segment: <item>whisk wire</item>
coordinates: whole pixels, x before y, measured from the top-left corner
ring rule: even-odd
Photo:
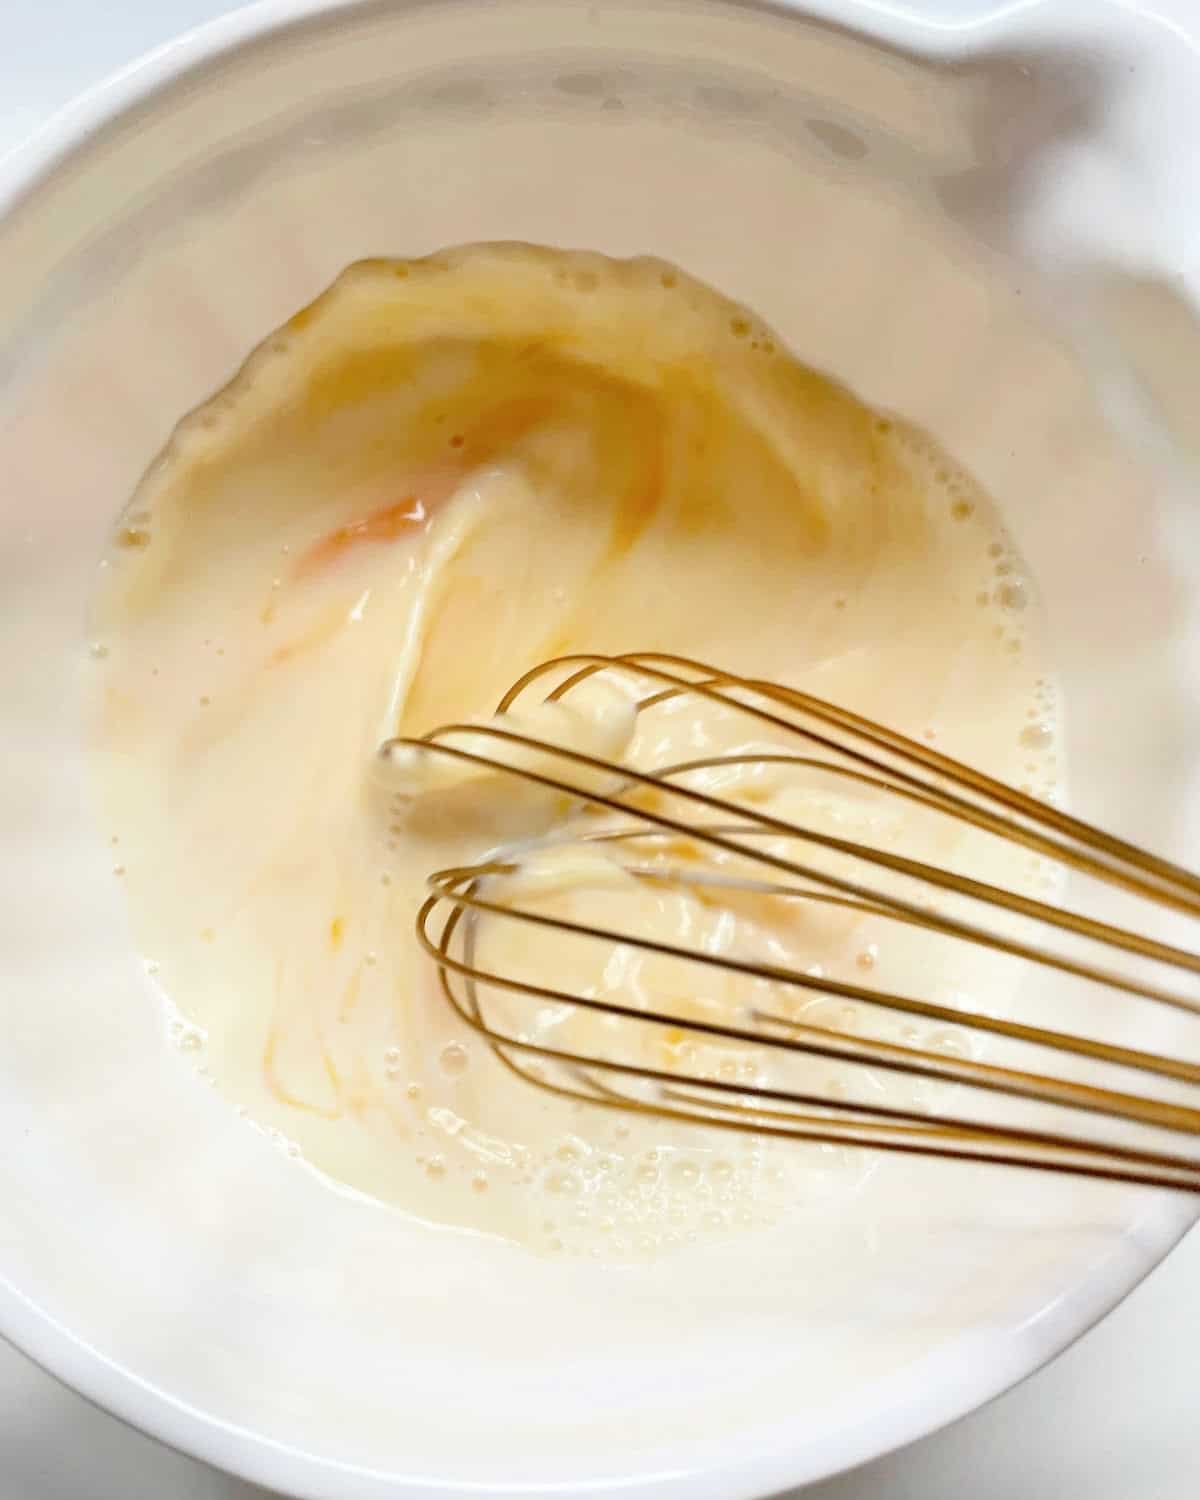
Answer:
[[[1087,849],[1097,851],[1128,868],[1097,867],[1096,874],[1121,882],[1155,876],[1167,889],[1154,888],[1155,897],[1200,915],[1200,875],[1118,838],[944,754],[840,706],[782,684],[732,674],[680,655],[658,651],[610,655],[579,653],[552,658],[527,671],[503,696],[498,711],[507,713],[523,692],[541,677],[578,663],[576,670],[547,693],[547,701],[558,701],[589,677],[606,670],[624,669],[665,683],[664,690],[641,701],[639,711],[685,693],[695,693],[714,701],[728,703],[716,690],[723,687],[744,689],[781,704],[788,704],[824,724],[860,738],[870,746],[901,757],[924,770],[947,778],[1014,813],[1068,836]],[[777,717],[734,699],[739,710],[881,771],[889,768],[863,752],[818,735],[810,728]],[[896,775],[952,801],[943,789],[933,788],[908,772],[897,770]],[[664,670],[660,663],[702,674],[694,681]]]
[[[665,653],[566,655],[531,669],[503,696],[499,712],[507,714],[534,685],[553,678],[543,701],[558,702],[598,672],[622,674],[642,686],[639,715],[690,693],[774,733],[800,737],[820,753],[745,752],[700,757],[653,771],[614,762],[497,724],[449,724],[421,738],[389,742],[507,775],[570,799],[575,806],[632,820],[628,826],[570,831],[571,842],[648,847],[653,855],[674,838],[772,878],[623,861],[622,875],[670,890],[760,894],[773,900],[808,902],[897,922],[937,936],[967,942],[1144,1000],[1200,1015],[1200,999],[931,907],[929,902],[780,853],[779,844],[795,843],[954,899],[1189,976],[1200,973],[1200,953],[908,855],[793,822],[685,782],[698,773],[768,766],[778,771],[830,774],[873,795],[889,796],[1021,847],[1126,893],[1188,916],[1200,916],[1200,878],[902,735],[799,691]],[[919,1107],[910,1108],[651,1065],[632,1056],[573,1049],[506,1028],[480,1000],[481,990],[565,1007],[615,1022],[621,1044],[628,1028],[685,1034],[696,1041],[777,1057],[818,1059],[1016,1099],[1193,1137],[1200,1135],[1200,1107],[1064,1077],[818,1027],[758,1003],[721,1019],[589,994],[480,964],[477,939],[488,923],[512,923],[617,950],[631,949],[716,973],[934,1021],[1194,1087],[1200,1083],[1200,1063],[774,963],[766,963],[522,906],[512,899],[523,861],[514,857],[436,872],[417,920],[418,941],[434,961],[444,996],[509,1069],[550,1092],[595,1105],[745,1133],[1023,1166],[1200,1191],[1200,1160],[1161,1149]],[[497,746],[497,755],[452,742],[467,737]],[[731,821],[698,822],[695,812]]]

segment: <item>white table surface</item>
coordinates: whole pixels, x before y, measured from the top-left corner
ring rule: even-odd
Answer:
[[[1200,1228],[1112,1316],[1046,1369],[977,1414],[910,1448],[805,1492],[805,1500],[1076,1500],[1195,1500],[1200,1494]],[[0,1340],[0,1500],[264,1500],[265,1493],[164,1448],[88,1405]],[[49,112],[117,67],[196,23],[237,7],[241,0],[5,0],[0,5],[0,155],[39,125]],[[975,3],[980,11],[995,7],[995,0],[908,0],[910,9],[943,12]],[[1179,13],[1197,0],[1150,0],[1144,8]]]

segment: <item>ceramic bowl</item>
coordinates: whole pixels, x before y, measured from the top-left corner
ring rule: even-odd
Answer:
[[[88,792],[82,712],[90,672],[85,613],[105,530],[177,420],[226,379],[249,349],[355,258],[506,237],[668,257],[767,316],[802,357],[931,430],[997,495],[1044,591],[1064,681],[1074,806],[1181,859],[1200,845],[1200,516],[1186,474],[1194,454],[1196,244],[1200,217],[1200,63],[1183,29],[1099,0],[1004,7],[989,20],[966,3],[933,26],[872,3],[712,3],[708,0],[415,0],[401,4],[268,0],[174,42],[87,98],[0,167],[0,701],[6,745],[0,791],[0,1202],[0,1331],[90,1398],[167,1442],[266,1485],[311,1499],[603,1493],[698,1500],[766,1495],[866,1460],[971,1409],[1051,1357],[1123,1296],[1192,1222],[1192,1203],[1152,1192],[926,1164],[880,1164],[866,1190],[833,1215],[800,1204],[791,1224],[639,1264],[550,1261],[335,1194],[253,1132],[166,1046],[161,1009],[130,941],[107,841]]]

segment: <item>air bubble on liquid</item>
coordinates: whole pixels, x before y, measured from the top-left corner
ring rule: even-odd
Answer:
[[[439,1181],[445,1177],[446,1171],[445,1159],[440,1156],[435,1156],[428,1159],[425,1163],[425,1173],[430,1180]]]
[[[544,1175],[543,1182],[546,1191],[558,1196],[574,1197],[578,1194],[581,1184],[578,1174],[558,1168],[552,1168]]]
[[[202,1048],[205,1038],[203,1031],[190,1023],[177,1019],[170,1022],[168,1028],[168,1037],[180,1051],[195,1052]]]
[[[439,1065],[443,1074],[449,1077],[459,1077],[468,1070],[470,1060],[468,1051],[463,1045],[457,1042],[451,1042],[444,1046],[439,1056]]]
[[[89,654],[94,659],[101,660],[107,658],[109,654],[109,648],[104,642],[96,641],[89,646]]]
[[[1018,738],[1022,746],[1035,751],[1048,749],[1052,744],[1054,739],[1053,728],[1042,720],[1023,727]]]
[[[1020,579],[1009,579],[998,588],[996,598],[1001,607],[1010,612],[1019,612],[1025,610],[1029,601],[1028,589]]]
[[[684,1159],[673,1164],[670,1175],[675,1186],[687,1189],[695,1187],[700,1181],[700,1168],[692,1161]]]
[[[634,1170],[634,1180],[643,1187],[651,1187],[656,1186],[659,1180],[659,1168],[655,1163],[643,1160]]]

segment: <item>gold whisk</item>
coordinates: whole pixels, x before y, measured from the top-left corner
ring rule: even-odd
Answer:
[[[1007,1164],[1200,1192],[1200,1157],[1168,1149],[1167,1136],[1200,1136],[1200,1065],[1175,1056],[891,989],[788,962],[773,962],[557,914],[528,899],[525,852],[435,873],[417,919],[418,940],[435,962],[445,997],[509,1068],[539,1087],[592,1105],[771,1137]],[[687,894],[710,907],[747,896],[890,922],[932,938],[979,945],[1075,983],[1200,1017],[1200,955],[1191,948],[888,848],[772,815],[768,805],[721,794],[711,781],[756,771],[827,777],[869,799],[893,799],[1098,882],[1098,889],[1138,903],[1137,928],[1200,920],[1200,878],[913,740],[811,695],[674,655],[651,653],[563,656],[528,671],[503,697],[498,714],[508,714],[538,688],[543,703],[561,703],[599,672],[634,686],[638,719],[686,694],[706,702],[771,742],[649,770],[587,754],[498,723],[445,725],[420,739],[389,740],[381,754],[406,746],[565,796],[584,811],[557,839],[617,856],[622,877]],[[598,993],[594,984],[566,988],[533,962],[533,973],[492,969],[479,953],[498,923],[533,940],[538,934],[666,960],[694,975],[690,989],[652,998]],[[986,1043],[1053,1053],[1056,1068],[1024,1067],[814,1024],[778,1001],[779,994],[851,1002],[878,1016],[901,1016],[960,1028]],[[715,975],[767,988],[773,998],[728,1014],[691,1003]],[[601,1020],[578,1046],[563,1045],[570,1028],[529,1029],[522,1003]],[[845,1076],[869,1082],[883,1074],[919,1079],[927,1097],[888,1103],[860,1088],[847,1097]],[[1166,1080],[1167,1096],[1120,1089],[1081,1068]],[[820,1062],[843,1070],[833,1083],[786,1077],[787,1067]],[[1117,1137],[1079,1133],[1084,1121],[1110,1121]],[[936,980],[940,949],[930,949],[929,973]],[[1051,933],[1069,944],[1047,947]]]

